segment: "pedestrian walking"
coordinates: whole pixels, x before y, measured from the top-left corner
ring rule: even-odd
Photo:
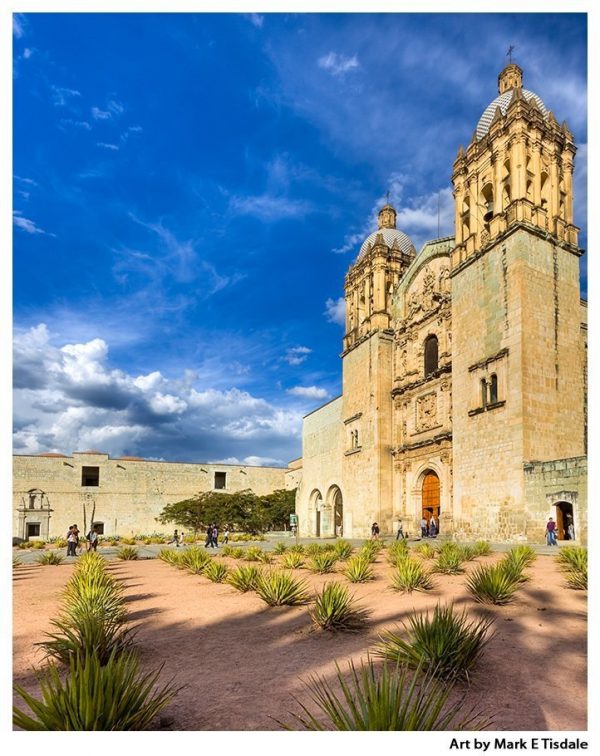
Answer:
[[[557,545],[556,536],[556,524],[551,516],[546,525],[546,541],[548,546],[553,546]]]
[[[179,547],[179,539],[178,530],[176,529],[175,528],[172,539],[168,542],[169,545],[173,543],[175,543],[176,547]]]
[[[179,539],[179,544],[183,546],[184,544],[184,536],[185,536],[184,532],[182,532]]]
[[[421,530],[421,537],[425,539],[428,535],[428,527],[427,520],[423,517],[421,520],[420,524]]]
[[[211,523],[207,528],[206,533],[205,548],[208,548],[212,543],[212,534],[213,526]]]
[[[403,530],[403,524],[401,520],[400,519],[398,526],[397,534],[396,536],[396,540],[399,540],[400,538],[405,539],[406,537]]]
[[[218,548],[218,528],[216,524],[214,524],[212,530],[212,537],[211,546],[214,548]]]
[[[67,536],[67,557],[73,556],[74,558],[76,555],[77,537],[74,530],[75,526],[71,525],[69,528]]]
[[[229,528],[227,527],[224,532],[223,537],[223,542],[225,545],[228,544],[229,536]]]
[[[380,529],[376,521],[372,524],[371,531],[371,536],[372,540],[378,540],[379,538]]]
[[[79,536],[80,534],[77,524],[74,524],[73,527],[73,531],[72,531],[75,537],[74,539],[74,543],[75,543],[73,551],[74,551],[73,556],[77,556],[77,550],[79,547],[79,553],[81,553],[80,540]]]
[[[429,536],[433,538],[437,537],[438,529],[437,524],[435,519],[433,516],[430,518],[429,525]]]
[[[568,539],[571,540],[575,541],[575,535],[573,519],[571,515],[567,515],[567,531]]]

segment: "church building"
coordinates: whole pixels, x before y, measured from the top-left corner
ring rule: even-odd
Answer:
[[[301,536],[368,537],[375,521],[383,534],[395,533],[400,522],[411,535],[420,532],[420,520],[434,517],[442,537],[541,542],[549,516],[556,520],[560,539],[565,537],[567,525],[573,522],[576,540],[584,543],[587,507],[586,418],[587,303],[580,299],[578,230],[573,223],[573,170],[576,147],[566,122],[559,123],[538,95],[522,87],[522,68],[511,62],[498,76],[498,95],[484,110],[466,150],[461,145],[451,170],[456,219],[454,236],[427,241],[418,254],[410,238],[396,227],[396,210],[388,203],[379,211],[378,228],[365,239],[345,278],[346,323],[342,351],[342,395],[304,417],[302,459],[293,463],[301,480],[295,501]]]

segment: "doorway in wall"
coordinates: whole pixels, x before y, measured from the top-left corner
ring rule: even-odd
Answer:
[[[557,540],[571,540],[569,532],[569,525],[573,525],[571,530],[571,534],[575,535],[574,530],[573,508],[572,504],[567,502],[558,502],[555,504],[556,514],[555,521],[556,519]]]
[[[440,497],[440,482],[437,474],[430,470],[425,473],[422,484],[422,516],[427,522],[428,527],[432,516],[435,517],[435,524],[439,533]]]

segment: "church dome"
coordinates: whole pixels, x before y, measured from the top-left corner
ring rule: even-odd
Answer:
[[[387,228],[383,227],[372,233],[367,237],[361,246],[359,254],[357,258],[357,262],[362,259],[377,241],[377,237],[381,235],[386,246],[391,248],[395,245],[400,251],[407,253],[416,253],[413,242],[405,233],[395,228]]]
[[[512,100],[516,89],[511,89],[497,96],[487,107],[484,111],[477,125],[476,134],[478,140],[482,139],[488,132],[498,106],[504,116],[505,115]],[[544,116],[546,115],[548,111],[540,97],[536,94],[523,88],[522,93],[523,97],[529,102],[534,101]]]

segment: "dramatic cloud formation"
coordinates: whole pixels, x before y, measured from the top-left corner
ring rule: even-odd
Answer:
[[[292,408],[278,407],[235,387],[224,390],[197,388],[192,373],[169,379],[159,371],[137,376],[110,367],[108,343],[97,338],[85,343],[54,346],[45,323],[16,334],[14,345],[15,422],[14,449],[16,453],[33,454],[45,451],[69,452],[89,448],[98,448],[114,456],[128,454],[160,458],[168,447],[171,457],[183,460],[207,461],[227,458],[226,449],[238,451],[236,458],[247,460],[268,459],[279,463],[292,455],[300,434],[302,411]],[[324,396],[327,392],[311,387],[291,394],[312,398]],[[257,456],[252,452],[258,448],[271,451],[271,455]]]

